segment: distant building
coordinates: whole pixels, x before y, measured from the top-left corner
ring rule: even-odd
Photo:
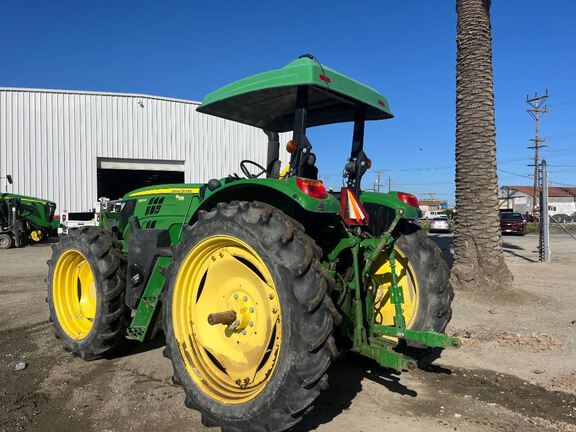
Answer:
[[[502,186],[500,196],[500,210],[508,210],[524,214],[532,211],[533,205],[533,186]],[[549,203],[549,215],[562,214],[566,214],[570,215],[576,212],[576,187],[548,187]]]
[[[431,200],[420,200],[419,202],[419,206],[422,212],[432,211],[443,210],[448,208],[447,203],[447,201]]]
[[[64,90],[0,88],[0,176],[12,175],[15,184],[9,185],[0,178],[0,193],[5,191],[48,199],[57,203],[59,212],[65,209],[75,211],[88,210],[99,197],[120,198],[128,191],[144,186],[167,183],[202,182],[240,172],[240,160],[249,159],[265,165],[267,150],[267,137],[261,129],[196,112],[199,102],[148,95]],[[288,162],[288,153],[281,152],[284,163]],[[282,134],[281,139],[286,143],[288,135]]]

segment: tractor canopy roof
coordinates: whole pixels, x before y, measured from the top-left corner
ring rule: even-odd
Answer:
[[[198,112],[205,113],[272,131],[277,132],[289,131],[293,129],[296,103],[297,88],[304,86],[309,87],[307,121],[307,127],[343,122],[354,121],[359,110],[363,110],[365,120],[387,119],[393,116],[386,98],[375,90],[336,71],[322,65],[314,59],[306,55],[281,68],[248,77],[235,82],[208,94],[197,109]]]

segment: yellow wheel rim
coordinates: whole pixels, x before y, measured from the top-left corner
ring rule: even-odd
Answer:
[[[395,310],[393,305],[390,300],[389,289],[391,285],[391,270],[387,253],[382,253],[374,264],[373,269],[372,278],[376,283],[377,287],[374,294],[375,302],[375,319],[376,323],[386,325],[394,325]],[[404,299],[402,306],[407,329],[411,327],[416,318],[418,306],[418,296],[419,290],[417,280],[410,264],[405,254],[396,247],[396,257],[395,261],[396,273],[398,277],[398,283],[402,290]]]
[[[70,338],[76,340],[82,340],[87,336],[92,328],[96,313],[97,298],[95,280],[90,265],[82,253],[74,249],[70,249],[63,253],[58,260],[55,267],[52,285],[53,302],[59,324]]]
[[[42,240],[42,232],[43,231],[37,230],[30,232],[30,236],[33,241],[38,242]]]
[[[206,395],[224,404],[240,404],[254,399],[266,386],[271,379],[279,357],[282,335],[280,303],[272,277],[265,263],[253,249],[241,240],[228,236],[214,236],[203,240],[188,253],[177,274],[172,301],[172,316],[174,332],[182,359],[191,378]],[[236,322],[229,324],[208,324],[208,314],[232,310],[236,313]]]

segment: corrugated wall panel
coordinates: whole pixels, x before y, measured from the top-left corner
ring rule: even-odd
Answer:
[[[243,159],[250,159],[264,164],[266,156],[266,137],[262,130],[195,112],[198,103],[140,95],[24,89],[0,89],[0,175],[13,174],[14,185],[7,188],[11,192],[41,197],[55,201],[60,209],[83,210],[91,207],[97,196],[97,161],[98,157],[185,161],[185,181],[190,182],[201,182],[239,171],[239,162]],[[0,188],[5,191],[6,181],[1,179]],[[281,143],[289,139],[287,134],[283,134]],[[287,163],[287,154],[282,152],[283,160]]]

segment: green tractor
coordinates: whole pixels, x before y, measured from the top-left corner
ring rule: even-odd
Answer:
[[[307,54],[284,67],[240,80],[207,95],[197,111],[264,129],[269,141],[266,166],[245,159],[240,165],[243,176],[234,175],[200,184],[173,184],[143,188],[126,194],[121,213],[102,213],[100,227],[87,227],[72,231],[55,245],[49,265],[48,302],[56,334],[66,350],[87,360],[103,356],[129,339],[146,342],[161,327],[166,337],[165,355],[173,362],[173,381],[184,388],[186,405],[199,411],[205,426],[220,426],[223,431],[282,431],[296,424],[327,385],[327,371],[337,352],[353,351],[376,361],[379,365],[399,371],[415,369],[417,362],[408,355],[432,348],[460,347],[460,341],[443,333],[451,317],[452,290],[447,266],[438,247],[418,227],[419,212],[417,197],[403,192],[380,193],[361,191],[361,179],[371,164],[363,149],[364,121],[392,118],[387,99],[372,89],[320,64],[315,58]],[[332,193],[317,178],[316,159],[306,133],[308,127],[353,121],[352,151],[344,169],[345,187]],[[290,164],[280,173],[279,132],[294,131],[288,145]]]
[[[56,234],[60,222],[54,218],[56,203],[38,198],[14,194],[0,193],[0,249],[8,249],[12,247],[23,247],[28,244],[39,242]],[[7,176],[9,182],[11,183],[11,176]]]

